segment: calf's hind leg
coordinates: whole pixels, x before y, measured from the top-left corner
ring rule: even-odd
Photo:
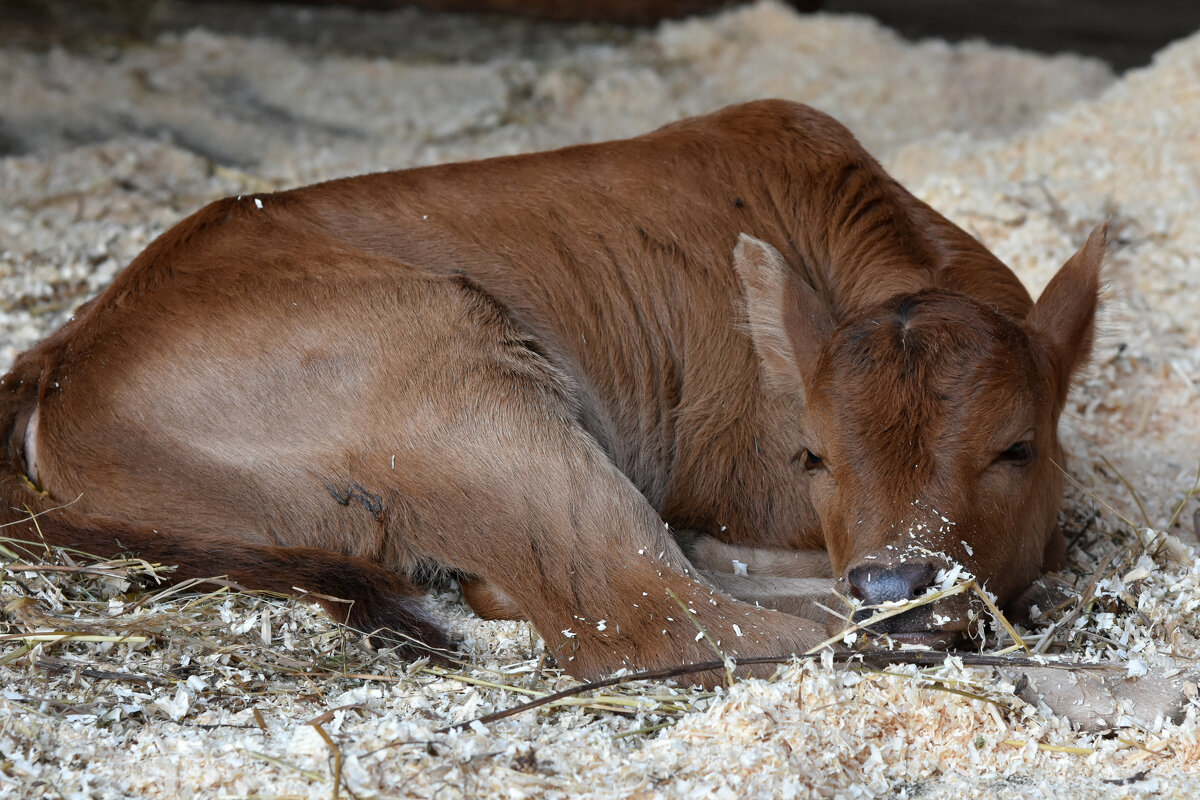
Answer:
[[[392,481],[410,523],[397,533],[409,553],[474,575],[509,598],[531,622],[566,669],[579,677],[595,677],[622,667],[651,668],[712,659],[719,653],[736,657],[801,653],[825,638],[812,622],[736,601],[709,585],[689,564],[653,508],[574,419],[570,403],[541,359],[527,350],[518,369],[504,353],[486,370],[473,369],[436,391],[445,423],[429,431],[400,460],[406,469]],[[455,408],[470,408],[470,414],[455,413]]]

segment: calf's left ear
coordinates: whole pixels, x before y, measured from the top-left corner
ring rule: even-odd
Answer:
[[[1065,401],[1073,377],[1089,358],[1093,344],[1096,312],[1099,302],[1100,272],[1106,251],[1108,224],[1095,227],[1086,242],[1055,275],[1044,290],[1027,318],[1028,329],[1048,344],[1057,379],[1057,402],[1060,408]]]
[[[734,253],[734,265],[744,285],[746,309],[751,337],[762,364],[763,373],[767,379],[803,394],[803,380],[815,367],[825,343],[834,330],[834,320],[826,304],[808,283],[796,276],[778,251],[769,244],[742,233],[739,237]]]

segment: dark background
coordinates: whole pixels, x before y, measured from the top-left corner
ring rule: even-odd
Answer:
[[[310,0],[308,4],[202,0],[0,0],[0,43],[39,48],[54,46],[83,49],[123,46],[170,31],[202,25],[218,32],[264,35],[366,54],[383,54],[403,31],[395,27],[395,15],[367,33],[354,14],[412,5],[404,0]],[[1001,3],[972,0],[791,0],[800,9],[868,14],[908,38],[938,37],[954,41],[973,38],[1044,52],[1073,52],[1099,57],[1119,71],[1148,63],[1153,53],[1169,42],[1200,29],[1200,0],[1010,0]],[[658,18],[710,11],[733,4],[725,0],[416,0],[424,8],[504,11],[495,15],[498,32],[510,37],[520,34],[514,14],[540,18],[536,26],[561,26],[563,38],[577,40],[592,35],[612,39],[613,25],[652,24]],[[453,25],[454,15],[423,15],[417,27],[433,53],[439,26]],[[591,20],[595,26],[564,26],[561,20]]]

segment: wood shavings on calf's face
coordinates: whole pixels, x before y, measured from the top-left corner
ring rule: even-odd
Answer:
[[[963,137],[907,146],[886,161],[890,170],[951,219],[979,236],[1024,279],[1035,296],[1049,279],[1058,253],[1069,252],[1091,220],[1108,219],[1114,232],[1107,270],[1108,287],[1091,371],[1069,401],[1061,423],[1071,471],[1102,502],[1139,526],[1165,529],[1194,545],[1199,535],[1190,519],[1199,502],[1194,497],[1178,517],[1173,513],[1194,483],[1200,461],[1200,427],[1180,423],[1200,416],[1200,336],[1192,310],[1200,306],[1200,233],[1191,222],[1197,210],[1195,187],[1200,184],[1200,147],[1190,115],[1179,113],[1180,103],[1196,103],[1192,78],[1197,72],[1197,44],[1194,36],[1160,52],[1151,68],[1133,71],[1095,100],[1054,115],[1024,135],[984,144]]]

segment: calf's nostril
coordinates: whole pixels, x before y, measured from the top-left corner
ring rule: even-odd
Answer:
[[[913,598],[932,583],[936,575],[936,571],[930,562],[924,561],[912,561],[889,567],[874,565],[863,565],[850,569],[847,575],[853,595],[867,604],[875,604],[892,601],[901,601]]]

